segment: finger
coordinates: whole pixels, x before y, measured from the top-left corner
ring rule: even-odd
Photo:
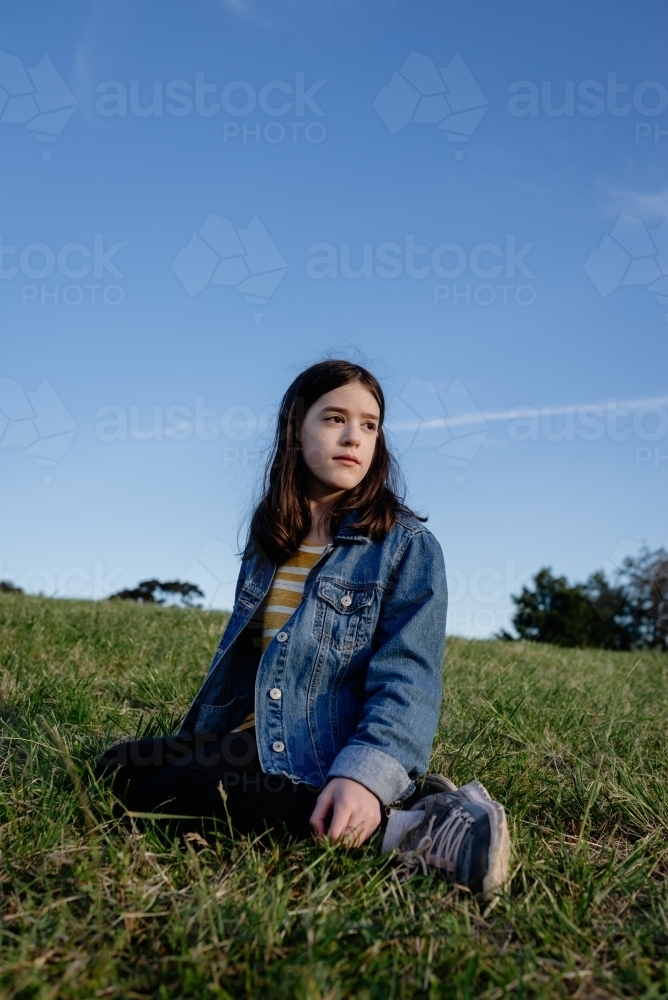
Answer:
[[[347,842],[352,846],[357,847],[362,845],[373,833],[377,828],[379,824],[375,817],[361,817],[356,821],[356,815],[349,820],[348,826],[345,832],[344,836]]]
[[[351,807],[342,803],[336,803],[332,817],[329,830],[329,836],[331,841],[335,842],[341,838],[349,824],[352,813]]]
[[[359,824],[355,825],[349,823],[343,835],[343,839],[348,846],[353,847],[358,847],[363,841],[363,826]]]
[[[332,808],[332,794],[327,785],[318,797],[314,810],[310,818],[310,823],[317,835],[325,836],[327,830],[326,819]]]

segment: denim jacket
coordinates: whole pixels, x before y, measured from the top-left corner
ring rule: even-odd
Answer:
[[[307,577],[301,604],[262,654],[255,678],[254,697],[258,755],[263,772],[318,786],[337,775],[354,779],[375,793],[384,805],[405,797],[414,789],[413,779],[426,771],[440,713],[447,602],[447,590],[442,550],[436,538],[415,518],[402,514],[383,541],[375,542],[347,527],[354,519],[354,512],[345,517],[334,539]],[[244,651],[244,629],[269,589],[277,566],[259,552],[242,560],[234,607],[207,676],[182,724],[183,733],[225,733],[241,722],[250,697],[248,659]]]

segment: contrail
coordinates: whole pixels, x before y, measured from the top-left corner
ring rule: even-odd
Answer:
[[[612,396],[603,402],[591,402],[587,403],[536,407],[525,404],[503,411],[473,412],[456,416],[451,418],[441,417],[423,421],[418,420],[414,421],[388,424],[388,429],[394,431],[404,431],[415,430],[419,427],[424,431],[441,429],[445,427],[485,425],[488,423],[501,422],[520,418],[527,415],[527,411],[537,414],[562,415],[597,408],[605,413],[623,408],[636,409],[645,406],[660,406],[668,404],[668,396],[618,401]]]

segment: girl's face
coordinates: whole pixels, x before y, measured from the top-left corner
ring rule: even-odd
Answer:
[[[314,480],[313,487],[324,486],[329,490],[350,490],[360,483],[370,468],[378,434],[380,412],[378,404],[371,392],[359,383],[353,382],[331,391],[320,397],[308,410],[298,436],[305,462]]]

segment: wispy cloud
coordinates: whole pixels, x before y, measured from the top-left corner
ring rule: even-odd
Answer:
[[[668,188],[655,192],[632,191],[610,188],[605,192],[613,202],[616,210],[648,216],[665,217],[668,213]]]
[[[622,410],[636,410],[645,406],[663,406],[668,404],[668,396],[662,396],[631,400],[619,400],[612,398],[602,401],[573,404],[533,406],[526,404],[502,411],[474,412],[459,415],[452,418],[436,418],[424,421],[398,421],[388,425],[388,429],[394,431],[410,431],[419,428],[423,431],[435,431],[447,427],[473,427],[477,425],[514,420],[531,413],[556,416],[588,411],[596,407],[604,413]]]
[[[253,0],[220,0],[221,6],[226,10],[238,17],[245,19],[253,23],[264,27],[268,27],[270,22],[260,14]]]

